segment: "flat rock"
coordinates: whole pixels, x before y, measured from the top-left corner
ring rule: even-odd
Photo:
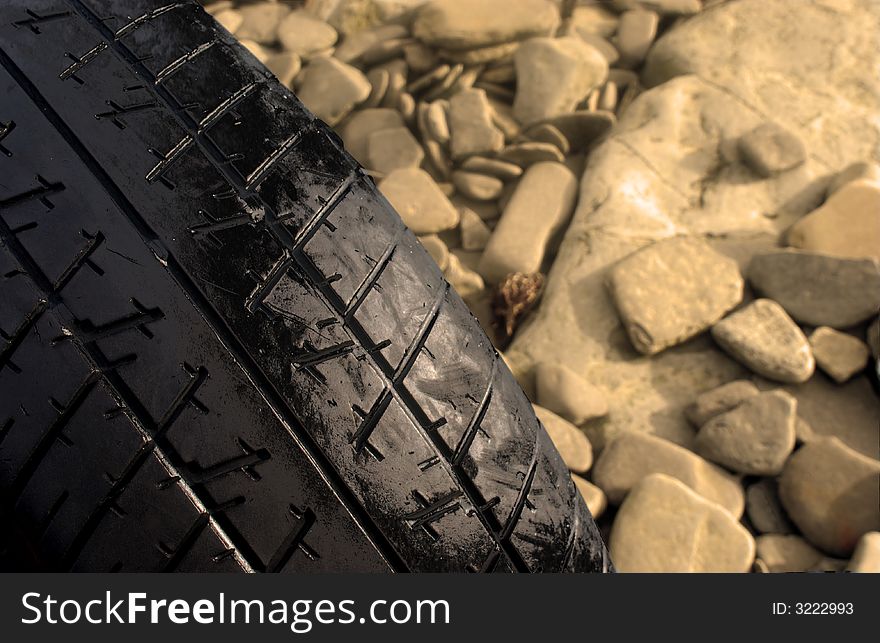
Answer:
[[[484,249],[491,235],[491,231],[479,215],[469,208],[463,207],[460,210],[461,219],[459,227],[460,231],[462,248],[467,251],[476,251]]]
[[[449,262],[449,251],[447,245],[435,234],[418,237],[419,241],[429,253],[442,272],[448,268]]]
[[[755,541],[742,525],[722,507],[705,499],[674,478],[661,474],[647,476],[634,487],[616,515],[609,542],[610,554],[619,572],[745,572],[750,569],[755,555]]]
[[[530,167],[519,182],[487,246],[480,263],[480,272],[489,283],[498,283],[509,274],[518,272],[528,274],[540,272],[548,242],[567,223],[575,204],[577,180],[564,165],[556,163],[539,163]]]
[[[656,243],[632,254],[612,269],[609,278],[609,289],[634,348],[645,354],[652,355],[692,337],[707,329],[742,300],[743,282],[736,262],[716,252],[705,242],[690,237],[677,237]]]
[[[863,180],[848,183],[832,194],[822,206],[795,223],[787,232],[787,241],[790,246],[814,252],[852,258],[869,258],[880,261],[880,183]]]
[[[811,570],[823,560],[824,555],[801,537],[797,535],[766,534],[756,537],[756,557],[766,565],[768,571],[772,573],[799,572]]]
[[[847,556],[852,552],[861,536],[867,532],[880,530],[880,462],[857,453],[835,438],[827,438],[808,443],[802,447],[789,459],[779,481],[780,499],[791,519],[809,541],[827,553],[838,556]]]
[[[874,183],[880,183],[880,164],[874,162],[862,161],[858,161],[848,166],[833,176],[828,186],[826,193],[829,197],[842,188],[851,182],[865,180]]]
[[[523,0],[513,3],[506,0],[481,0],[477,3],[470,0],[432,0],[419,10],[413,25],[413,34],[428,45],[455,50],[471,49],[496,45],[540,35],[551,35],[559,25],[559,14],[555,5],[548,0]]]
[[[751,261],[748,271],[749,282],[763,295],[778,302],[793,318],[802,323],[817,326],[825,325],[837,328],[848,328],[872,317],[880,307],[880,263],[871,259],[854,259],[794,250],[779,250],[757,255]]]
[[[378,43],[407,36],[409,32],[404,25],[388,24],[369,29],[364,29],[348,35],[339,43],[334,52],[334,56],[343,62],[350,63],[358,59],[367,51]]]
[[[608,74],[608,64],[604,56],[597,50],[576,37],[531,39],[519,47],[514,57],[517,75],[517,85],[514,112],[521,124],[528,124],[562,114],[573,112],[577,104],[593,90],[604,82]]]
[[[580,476],[573,474],[572,478],[577,489],[586,503],[589,510],[594,519],[598,519],[604,512],[607,507],[607,499],[603,491],[598,487]]]
[[[720,321],[712,327],[711,333],[714,340],[729,354],[754,372],[777,381],[789,383],[800,383],[810,378],[815,370],[815,361],[809,343],[801,330],[778,303],[769,299],[758,299]]]
[[[716,416],[731,410],[746,400],[759,394],[759,389],[749,380],[736,380],[700,394],[691,405],[684,410],[689,421],[698,428]]]
[[[290,88],[293,87],[293,81],[300,71],[302,64],[300,56],[295,53],[283,52],[269,56],[264,64],[278,79],[282,84]]]
[[[503,181],[510,181],[518,178],[523,174],[523,169],[518,165],[496,159],[477,156],[472,156],[464,161],[461,165],[461,169],[469,171],[497,177]]]
[[[679,480],[705,498],[720,505],[737,518],[742,515],[745,501],[742,487],[736,477],[692,452],[661,438],[642,433],[628,432],[619,434],[602,451],[593,469],[593,482],[603,489],[611,503],[619,504],[637,483],[650,474],[661,473]]]
[[[478,89],[470,89],[458,93],[450,99],[448,117],[451,136],[450,151],[453,159],[461,159],[473,155],[499,152],[504,144],[504,134],[493,124],[492,111],[484,90]]]
[[[424,158],[424,150],[407,127],[396,127],[375,131],[369,135],[367,146],[367,167],[386,174],[398,169],[413,167],[418,168]]]
[[[425,115],[426,123],[426,127],[432,138],[441,144],[445,144],[449,142],[451,137],[447,115],[448,104],[440,101],[435,101],[429,105]]]
[[[656,36],[659,21],[659,17],[655,12],[638,9],[627,11],[621,16],[614,44],[620,55],[620,65],[629,68],[635,67],[643,61]]]
[[[576,426],[549,410],[538,405],[534,405],[535,412],[560,454],[567,467],[575,473],[584,473],[589,470],[593,462],[593,455],[592,448],[587,437]]]
[[[480,201],[489,201],[497,199],[500,195],[504,185],[502,181],[495,177],[482,174],[460,170],[452,172],[452,181],[458,190],[466,197]]]
[[[318,117],[332,127],[340,122],[355,106],[368,98],[371,91],[371,85],[365,76],[357,69],[334,58],[326,57],[319,57],[312,60],[303,71],[304,78],[296,96]]]
[[[336,43],[338,35],[335,29],[324,21],[317,18],[302,10],[289,13],[278,25],[277,38],[286,50],[304,57],[308,57],[331,47]]]
[[[407,168],[390,172],[379,184],[379,189],[395,209],[409,228],[417,235],[431,234],[454,228],[459,224],[459,213],[430,176],[423,170],[416,168]]]
[[[547,123],[543,123],[527,130],[525,135],[534,141],[548,143],[556,146],[564,156],[570,152],[570,145],[567,139],[558,128]]]
[[[696,438],[697,451],[704,457],[727,468],[742,474],[768,476],[780,474],[795,445],[796,399],[782,391],[771,391],[749,398],[732,410],[715,417],[702,426]]]
[[[218,12],[213,15],[214,19],[230,33],[235,33],[243,22],[243,17],[241,13],[235,9],[229,8]]]
[[[376,108],[358,110],[342,123],[339,132],[347,151],[362,165],[368,165],[368,144],[371,134],[377,131],[402,127],[404,123],[402,118],[396,110],[385,108]]]
[[[237,9],[243,19],[235,34],[238,39],[248,39],[263,45],[270,45],[276,43],[279,24],[291,10],[286,4],[272,2],[259,2],[252,4],[240,5]]]
[[[485,285],[481,276],[476,272],[465,266],[455,254],[449,255],[449,263],[444,274],[449,283],[460,296],[467,301],[470,298],[480,295],[485,289]]]
[[[739,153],[746,165],[761,177],[766,178],[791,169],[803,164],[806,158],[806,151],[803,144],[799,138],[789,131],[773,122],[768,122],[761,125],[741,136],[738,142]]]
[[[535,373],[537,400],[539,404],[576,425],[580,425],[591,419],[604,416],[608,410],[605,395],[601,389],[587,382],[565,366],[549,363],[542,363],[537,366]]]
[[[760,533],[789,534],[794,532],[794,528],[787,516],[779,500],[776,480],[772,478],[764,478],[746,487],[746,513],[754,529]]]
[[[814,330],[809,339],[816,362],[820,368],[838,383],[844,383],[866,367],[871,355],[870,347],[856,337],[824,326]]]
[[[880,573],[880,532],[875,531],[864,534],[860,539],[847,568],[848,571],[860,573]]]
[[[547,162],[563,163],[565,158],[558,147],[549,143],[539,142],[526,142],[507,146],[498,155],[498,159],[525,168],[538,163]]]
[[[578,152],[582,151],[605,135],[617,121],[613,113],[601,110],[593,111],[580,110],[567,114],[562,114],[540,121],[536,125],[548,124],[554,127],[560,131],[567,140],[571,152]]]

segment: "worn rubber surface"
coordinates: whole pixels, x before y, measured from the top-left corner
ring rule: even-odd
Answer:
[[[0,474],[6,547],[23,542],[38,568],[98,571],[607,571],[610,565],[595,525],[529,403],[469,312],[421,247],[334,136],[196,4],[149,0],[6,0],[0,4]]]

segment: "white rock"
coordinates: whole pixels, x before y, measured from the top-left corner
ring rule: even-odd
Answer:
[[[584,433],[571,423],[552,412],[538,405],[534,405],[535,413],[543,425],[566,465],[571,471],[582,474],[588,471],[592,465],[593,459],[592,447]]]

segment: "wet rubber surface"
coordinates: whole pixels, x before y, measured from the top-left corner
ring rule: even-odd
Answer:
[[[99,571],[605,571],[610,565],[592,519],[524,395],[469,312],[422,248],[329,131],[201,9],[192,3],[41,0],[5,3],[0,10],[0,168],[0,332],[0,484],[5,502],[45,568]]]

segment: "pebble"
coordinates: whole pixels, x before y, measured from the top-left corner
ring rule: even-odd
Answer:
[[[492,111],[484,90],[479,89],[470,89],[454,95],[449,102],[448,123],[451,136],[450,152],[453,159],[459,160],[472,155],[491,154],[500,151],[504,144],[504,134],[493,124]]]
[[[238,6],[238,10],[242,18],[242,23],[235,33],[236,37],[240,40],[245,39],[254,41],[262,45],[273,45],[277,40],[278,25],[291,10],[284,4],[272,2],[259,2],[252,4]]]
[[[510,63],[502,63],[483,70],[479,77],[483,81],[495,84],[500,84],[502,85],[515,82],[516,78],[516,70],[514,65]]]
[[[460,231],[462,248],[468,251],[475,251],[484,249],[491,235],[490,230],[480,216],[468,208],[460,208],[461,221],[459,227]]]
[[[390,76],[386,68],[376,67],[367,72],[366,76],[371,85],[371,92],[369,96],[362,106],[362,109],[367,109],[378,108],[382,102],[387,92],[390,81]]]
[[[239,44],[249,51],[256,59],[265,64],[265,62],[269,59],[270,55],[268,50],[256,41],[248,39],[240,39]]]
[[[856,337],[825,326],[814,329],[809,339],[816,362],[820,368],[839,384],[846,382],[866,367],[871,355],[869,346]]]
[[[875,183],[880,183],[880,167],[877,163],[862,161],[849,165],[834,176],[829,183],[826,193],[827,197],[829,197],[850,182],[861,180],[865,180]]]
[[[395,127],[397,128],[384,129],[373,132],[368,139],[367,167],[386,174],[398,169],[410,167],[419,167],[424,157],[424,150],[407,127]]]
[[[749,380],[737,380],[723,385],[700,394],[685,410],[686,417],[695,427],[699,428],[716,416],[731,410],[746,400],[759,394],[759,389]]]
[[[451,67],[446,75],[424,96],[424,100],[431,101],[446,97],[452,93],[452,89],[461,76],[464,72],[464,65],[458,64]]]
[[[768,571],[772,573],[798,572],[811,569],[820,563],[824,558],[823,554],[798,535],[766,534],[756,537],[756,557],[766,565]]]
[[[437,56],[432,49],[417,41],[407,44],[404,48],[404,59],[411,70],[416,73],[421,73],[426,72],[437,66],[439,61]]]
[[[795,445],[795,429],[797,401],[785,391],[771,391],[749,398],[732,410],[717,416],[707,422],[698,432],[695,443],[697,452],[707,459],[736,472],[748,475],[772,476],[780,473]]]
[[[446,279],[459,295],[461,298],[466,300],[482,293],[485,289],[484,281],[480,275],[464,266],[456,255],[451,254],[449,258],[449,264],[445,272]]]
[[[691,338],[707,329],[742,300],[743,281],[735,261],[718,253],[702,240],[689,237],[675,237],[660,241],[639,250],[625,258],[612,268],[609,279],[609,289],[633,346],[641,353],[651,355]]]
[[[506,182],[514,180],[520,177],[524,170],[518,165],[495,159],[477,156],[473,156],[466,159],[461,165],[461,169],[496,177]]]
[[[413,42],[411,38],[398,38],[377,42],[363,52],[358,62],[365,67],[370,67],[376,65],[381,64],[398,57],[402,57],[405,46]]]
[[[863,535],[860,539],[853,555],[847,567],[847,571],[861,573],[880,573],[880,532],[872,531]]]
[[[269,70],[276,76],[281,83],[289,88],[292,88],[294,79],[299,73],[301,69],[301,58],[297,53],[283,52],[269,56],[264,63]]]
[[[241,25],[243,21],[243,17],[239,11],[230,8],[220,11],[213,15],[215,20],[230,33],[235,33],[236,31]]]
[[[616,84],[612,82],[607,82],[602,89],[599,100],[598,109],[612,113],[617,105],[618,97],[618,93]]]
[[[576,487],[587,506],[594,520],[600,518],[607,507],[607,498],[600,488],[580,476],[574,474],[571,476]]]
[[[620,55],[616,47],[610,41],[603,37],[593,34],[580,34],[580,38],[586,43],[597,50],[605,58],[607,65],[612,66],[616,64],[620,59]]]
[[[451,70],[449,64],[442,64],[412,81],[407,87],[407,91],[413,94],[417,94],[431,87],[445,78]]]
[[[419,241],[428,252],[441,271],[445,271],[448,267],[450,254],[446,244],[435,234],[418,237]]]
[[[786,383],[800,383],[810,379],[815,369],[815,362],[809,342],[801,330],[778,303],[769,299],[757,299],[714,325],[711,330],[712,337],[720,347],[735,359],[753,371],[770,379]]]
[[[679,480],[707,499],[722,506],[738,519],[742,514],[745,502],[743,490],[736,477],[692,452],[664,439],[646,433],[629,431],[616,435],[602,451],[593,468],[592,481],[603,490],[611,503],[619,504],[637,483],[650,474],[661,473]]]
[[[539,404],[576,425],[580,425],[591,419],[602,417],[608,413],[608,405],[604,393],[597,387],[589,383],[565,366],[557,364],[542,362],[535,369],[536,398]]]
[[[479,201],[473,200],[460,194],[455,194],[451,199],[453,204],[457,207],[470,209],[478,215],[485,223],[496,219],[500,216],[500,212],[495,202]]]
[[[452,180],[457,189],[465,196],[476,200],[485,201],[494,200],[498,198],[504,186],[503,182],[498,178],[482,174],[459,170],[452,173]]]
[[[465,50],[501,44],[523,39],[533,36],[554,34],[559,24],[559,14],[555,5],[549,0],[519,0],[513,3],[508,0],[432,0],[424,5],[417,13],[413,26],[413,34],[427,45],[455,50]]]
[[[503,161],[518,165],[524,169],[538,163],[547,162],[563,163],[565,158],[559,148],[552,144],[540,142],[526,142],[507,146],[498,154],[497,158]]]
[[[431,167],[436,172],[439,179],[444,181],[448,181],[451,175],[451,164],[442,145],[434,140],[428,140],[424,142],[425,152]]]
[[[416,168],[407,168],[390,172],[379,184],[379,189],[388,200],[415,235],[423,235],[435,233],[457,227],[459,221],[459,213],[430,176],[423,170]]]
[[[880,461],[862,455],[844,445],[839,439],[831,437],[808,442],[791,456],[779,480],[779,492],[782,503],[793,522],[810,542],[831,555],[846,556],[852,552],[861,536],[867,532],[880,530]]]
[[[794,532],[794,528],[781,505],[778,495],[777,481],[772,478],[764,478],[746,487],[746,513],[754,529],[760,533],[789,534]]]
[[[598,5],[579,5],[574,7],[569,23],[571,32],[582,34],[595,34],[604,37],[610,37],[616,32],[619,19],[617,15],[605,7]]]
[[[543,425],[566,465],[570,471],[583,474],[589,470],[593,462],[593,456],[592,447],[586,435],[571,423],[549,410],[538,405],[533,405],[535,413]]]
[[[519,42],[512,42],[491,46],[474,48],[465,50],[445,49],[438,49],[437,53],[440,58],[452,62],[464,65],[477,65],[490,63],[507,60],[513,55],[519,46]]]
[[[337,42],[338,34],[334,28],[322,20],[316,18],[304,11],[292,11],[278,24],[277,38],[286,50],[304,57],[309,57],[332,46]]]
[[[362,165],[368,165],[368,145],[371,134],[377,131],[396,128],[404,126],[403,119],[396,110],[385,108],[371,108],[359,110],[346,119],[339,129],[340,135],[347,151]]]
[[[334,56],[343,62],[351,63],[359,59],[363,54],[377,43],[408,36],[408,31],[405,26],[394,24],[388,24],[369,29],[355,32],[346,36],[335,49]]]
[[[705,499],[674,478],[661,474],[655,474],[646,477],[635,486],[620,508],[615,518],[609,541],[610,555],[619,572],[746,572],[751,568],[755,554],[755,541],[743,526],[724,508]]]
[[[557,38],[533,38],[519,47],[514,57],[517,76],[517,87],[514,105],[514,114],[521,124],[529,124],[562,114],[573,112],[577,104],[594,89],[604,83],[608,73],[608,64],[604,56],[597,50],[576,37]]]
[[[788,130],[773,122],[766,122],[745,134],[738,140],[738,149],[741,156],[746,165],[761,177],[768,178],[774,175],[794,168],[804,163],[806,156],[806,151],[801,140]]]
[[[840,329],[851,327],[871,318],[880,307],[880,264],[874,260],[845,258],[793,250],[779,250],[755,255],[748,268],[748,279],[760,293],[778,302],[793,318],[802,323],[817,326],[825,325]],[[810,289],[804,288],[804,284],[810,284]]]
[[[383,67],[389,74],[389,79],[388,88],[382,100],[381,106],[396,109],[401,95],[404,91],[406,84],[408,69],[405,62],[401,59],[396,59],[384,64]]]
[[[637,67],[644,59],[656,36],[659,18],[655,12],[635,9],[623,13],[620,19],[614,43],[620,55],[620,66],[628,68]]]
[[[549,123],[544,123],[533,128],[528,129],[525,134],[526,136],[534,141],[548,143],[557,147],[563,155],[569,154],[570,149],[570,145],[568,141],[559,129]]]
[[[529,167],[518,184],[487,246],[480,263],[480,272],[489,283],[498,283],[511,273],[523,273],[528,274],[540,272],[548,243],[567,223],[573,211],[577,194],[577,179],[563,164],[542,162]]]
[[[372,88],[366,77],[357,69],[332,57],[319,57],[312,60],[303,72],[304,77],[297,96],[316,116],[331,126],[336,125],[358,104],[366,100],[369,96]]]
[[[615,116],[611,112],[599,111],[588,111],[583,110],[549,119],[543,122],[557,128],[569,142],[571,152],[580,152],[590,146],[611,129],[616,120]]]
[[[799,220],[787,231],[787,245],[814,252],[852,258],[870,258],[880,261],[880,183],[863,180],[848,183],[832,194],[822,206]]]

